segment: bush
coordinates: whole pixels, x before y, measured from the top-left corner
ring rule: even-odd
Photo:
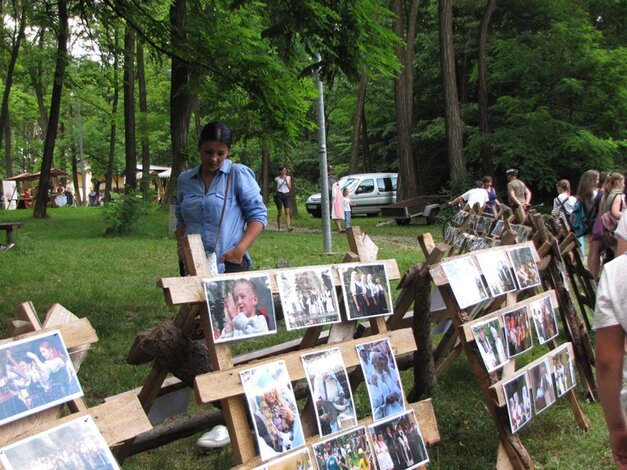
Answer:
[[[110,203],[106,204],[103,216],[107,226],[103,236],[122,236],[130,234],[134,232],[141,217],[150,213],[154,206],[151,198],[144,200],[140,194],[133,191],[129,191],[124,195],[118,197]]]

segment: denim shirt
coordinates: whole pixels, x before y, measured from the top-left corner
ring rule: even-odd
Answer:
[[[256,220],[265,227],[267,223],[267,209],[263,202],[253,171],[246,166],[234,163],[227,158],[215,175],[207,192],[205,192],[200,165],[180,174],[177,181],[177,202],[175,212],[177,226],[185,224],[185,234],[201,234],[205,252],[208,255],[215,252],[218,260],[239,242],[245,233],[246,225]],[[224,205],[224,197],[229,171],[232,175],[226,205]],[[224,206],[224,214],[218,238],[217,230]],[[224,263],[218,263],[218,272],[224,272]],[[244,256],[250,266],[252,261],[247,251]]]

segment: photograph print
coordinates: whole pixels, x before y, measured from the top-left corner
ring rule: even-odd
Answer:
[[[503,330],[501,317],[495,317],[484,321],[473,323],[472,328],[472,333],[487,371],[492,372],[502,367],[509,359],[506,348],[506,343]]]
[[[507,382],[503,384],[504,393],[506,399],[510,425],[512,433],[516,433],[520,428],[529,422],[532,416],[532,408],[529,389],[529,385],[526,373],[517,375]]]
[[[516,283],[513,276],[511,263],[505,251],[501,250],[487,251],[475,255],[492,296],[498,296],[516,290]]]
[[[301,357],[315,408],[319,432],[321,436],[333,434],[357,425],[356,413],[350,385],[341,352],[339,348],[333,348],[302,355]]]
[[[248,406],[253,420],[260,456],[263,461],[291,451],[305,444],[305,442],[296,400],[285,363],[283,360],[261,365],[257,367],[241,371],[240,375]]]
[[[314,470],[313,462],[308,448],[305,447],[273,460],[261,466],[255,468],[254,470]]]
[[[498,220],[497,220],[494,226],[491,231],[491,236],[496,237],[501,237],[505,227],[505,223],[504,220],[500,219]]]
[[[576,385],[576,378],[574,368],[574,356],[571,343],[567,343],[552,352],[551,356],[553,363],[554,380],[558,396],[561,396]]]
[[[552,375],[551,373],[550,358],[546,358],[534,367],[529,369],[529,373],[530,385],[532,392],[535,414],[539,413],[555,402],[556,398],[556,394]]]
[[[523,353],[528,350],[533,346],[531,327],[528,306],[523,306],[517,309],[503,313],[502,317],[507,345],[508,353],[510,358]]]
[[[463,309],[469,306],[474,305],[489,298],[488,293],[481,278],[481,275],[470,256],[465,256],[441,264],[460,309]]]
[[[65,423],[10,445],[0,450],[0,461],[6,470],[22,470],[45,469],[55,470],[68,469],[94,469],[111,470],[120,469],[107,444],[93,420],[91,416],[87,415]]]
[[[513,266],[514,273],[520,289],[524,289],[541,285],[541,278],[530,246],[521,246],[523,247],[514,248],[507,251]]]
[[[368,392],[372,411],[372,416],[375,421],[396,415],[405,411],[405,405],[403,389],[395,358],[388,337],[380,340],[360,344],[356,346]]]
[[[83,392],[59,330],[43,334],[29,337],[16,341],[6,343],[0,346],[0,425],[7,423],[83,396]]]
[[[558,328],[555,311],[552,306],[550,297],[548,295],[529,304],[528,307],[532,314],[533,319],[536,332],[536,336],[539,344],[543,344],[558,335]]]
[[[293,330],[316,325],[321,325],[340,322],[340,316],[337,296],[330,268],[314,269],[310,268],[306,270],[292,270],[281,272],[276,276],[287,330]]]
[[[403,414],[372,424],[368,428],[377,462],[378,468],[382,470],[404,470],[416,468],[429,462],[429,459],[423,438],[413,410],[409,410]]]
[[[372,264],[351,264],[338,267],[338,271],[341,283],[344,300],[347,310],[348,319],[358,319],[391,314],[393,305],[386,267],[384,263],[374,263]]]
[[[238,274],[221,276],[217,278],[203,280],[203,286],[206,298],[211,326],[215,343],[222,343],[276,333],[276,320],[269,277],[265,275],[248,275]]]
[[[313,445],[312,448],[317,469],[322,470],[336,469],[340,470],[349,469],[369,469],[373,470],[377,468],[374,463],[375,459],[366,434],[366,428],[362,426],[345,432],[332,438],[320,442]]]

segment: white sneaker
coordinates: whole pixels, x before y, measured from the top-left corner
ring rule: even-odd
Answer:
[[[196,442],[197,446],[203,449],[207,449],[220,448],[225,446],[230,443],[230,438],[227,427],[223,425],[217,425],[208,432],[203,434]]]

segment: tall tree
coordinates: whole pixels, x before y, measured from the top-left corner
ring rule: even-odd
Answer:
[[[135,116],[135,95],[134,91],[135,87],[135,55],[134,51],[135,47],[135,31],[127,24],[124,39],[124,69],[123,67],[124,113],[125,145],[125,160],[126,164],[125,177],[125,193],[129,190],[133,190],[137,188],[137,175],[136,137],[135,130],[136,123]]]
[[[116,127],[116,120],[119,97],[119,62],[118,58],[119,38],[119,30],[117,24],[114,24],[113,39],[113,46],[110,47],[113,57],[113,73],[112,82],[113,94],[111,98],[111,105],[109,139],[108,157],[107,161],[105,177],[105,186],[104,201],[108,203],[111,199],[112,182],[115,158],[115,148],[117,128]]]
[[[486,54],[488,31],[495,6],[497,0],[487,0],[486,8],[481,21],[478,48],[478,96],[479,118],[479,126],[481,137],[481,156],[483,173],[489,175],[493,175],[493,166],[489,136],[490,132],[488,110],[488,76]]]
[[[362,119],[365,118],[364,107],[366,97],[367,81],[367,75],[363,74],[360,79],[355,108],[351,138],[350,172],[353,173],[357,173],[358,169],[358,161],[360,137],[360,132],[362,128]],[[364,171],[368,171],[365,159],[363,165]]]
[[[137,41],[137,74],[139,89],[140,125],[140,139],[142,166],[142,176],[141,189],[144,199],[148,199],[150,184],[150,154],[148,134],[148,112],[146,84],[144,57],[144,49],[141,41]]]
[[[50,112],[44,145],[42,162],[37,197],[34,212],[34,218],[45,218],[47,214],[48,198],[48,190],[50,182],[50,174],[52,166],[57,130],[59,119],[64,77],[67,60],[67,43],[69,35],[69,23],[67,5],[66,0],[58,0],[57,4],[58,14],[57,37],[57,50],[55,71],[51,99]]]
[[[439,0],[439,27],[440,49],[442,83],[444,92],[445,110],[445,122],[447,139],[448,157],[450,169],[451,182],[455,188],[460,188],[464,183],[466,175],[466,167],[463,155],[463,133],[456,82],[455,57],[453,43],[453,23],[452,0]]]

